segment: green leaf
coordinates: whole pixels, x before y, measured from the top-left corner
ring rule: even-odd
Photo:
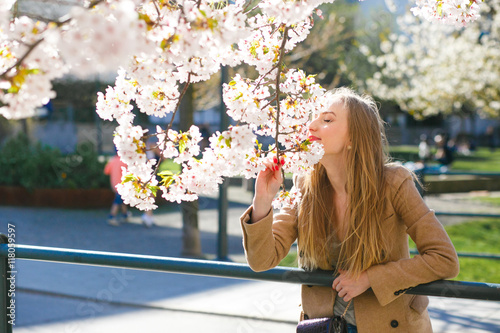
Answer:
[[[184,139],[184,138],[180,140],[179,143],[179,151],[181,154],[185,151],[186,147],[186,141]]]
[[[158,186],[148,185],[148,189],[151,190],[152,193],[156,198],[157,192],[159,188]]]
[[[235,101],[241,98],[242,96],[243,98],[243,93],[240,93],[238,96],[233,99]]]
[[[173,172],[169,170],[165,170],[163,171],[162,171],[156,174],[159,176],[162,177],[168,176],[172,176],[173,174]]]
[[[123,184],[127,182],[134,181],[136,179],[134,175],[133,174],[130,174],[126,175],[123,179],[121,183]]]
[[[437,12],[440,17],[442,17],[442,3],[440,0],[437,5]]]
[[[166,177],[163,177],[161,181],[160,180],[160,184],[166,187],[167,189],[174,181],[173,177],[169,176]]]

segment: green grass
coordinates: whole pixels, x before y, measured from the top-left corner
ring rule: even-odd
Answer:
[[[479,148],[469,156],[462,156],[455,153],[455,159],[452,164],[451,169],[456,171],[481,172],[500,172],[500,148],[493,152],[486,148]],[[418,146],[392,146],[390,149],[390,154],[394,160],[401,161],[418,161]]]
[[[457,156],[456,160],[453,162],[452,167],[453,170],[469,171],[492,172],[500,172],[500,150],[496,150],[494,153],[485,148],[480,148],[470,156]]]
[[[297,253],[294,251],[292,252],[291,252],[280,262],[279,266],[292,267],[298,267]]]
[[[500,254],[500,244],[499,240],[500,234],[500,219],[482,219],[484,220],[471,221],[460,224],[448,226],[445,228],[449,235],[455,247],[457,252],[483,253]],[[460,273],[454,280],[499,283],[500,283],[500,260],[472,258],[459,258],[460,264]],[[288,255],[280,264],[282,266],[297,267],[297,254],[294,252]],[[410,239],[410,248],[415,249],[415,244]]]
[[[472,200],[481,202],[489,204],[493,206],[500,206],[500,197],[473,197]]]
[[[445,228],[453,243],[457,252],[485,253],[500,254],[500,242],[498,241],[500,236],[500,219],[485,219],[483,220],[471,221],[455,225],[448,226]],[[455,280],[500,283],[500,260],[472,258],[459,258],[460,264],[460,273]],[[414,244],[410,239],[410,247],[415,248]]]

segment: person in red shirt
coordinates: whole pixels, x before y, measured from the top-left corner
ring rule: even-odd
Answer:
[[[116,186],[121,183],[122,173],[122,167],[126,167],[126,164],[116,155],[109,160],[104,169],[104,174],[109,175],[111,188],[115,194],[115,197],[111,207],[109,216],[108,217],[108,224],[115,226],[119,226],[122,221],[126,223],[130,214],[127,207],[124,203],[120,195],[117,191]],[[122,212],[121,219],[117,217],[120,209]]]

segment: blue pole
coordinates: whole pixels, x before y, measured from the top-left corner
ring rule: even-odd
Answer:
[[[217,259],[223,261],[229,261],[228,254],[228,238],[227,231],[228,209],[228,179],[225,179],[223,183],[219,185],[218,212],[218,224],[217,247]],[[229,126],[229,117],[226,112],[226,108],[223,99],[223,84],[228,82],[228,70],[226,66],[222,66],[221,69],[220,106],[220,132],[227,130]]]

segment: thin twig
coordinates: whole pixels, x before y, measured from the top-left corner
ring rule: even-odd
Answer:
[[[279,103],[280,88],[279,83],[280,85],[281,69],[281,64],[282,64],[285,51],[285,47],[287,40],[289,27],[285,27],[284,30],[282,43],[280,49],[280,54],[277,65],[276,86],[276,92],[275,92],[277,100],[276,113],[276,134],[275,138],[276,150],[277,160],[280,164],[280,156],[279,141],[280,109],[280,101]],[[284,190],[285,187],[284,181],[285,179],[284,174],[284,170],[281,169],[283,181],[282,186]]]
[[[3,72],[0,76],[0,78],[5,79],[7,78],[6,74],[14,68],[19,67],[22,63],[44,39],[45,38],[41,38],[34,43],[28,46],[28,49],[24,55],[12,66]],[[70,16],[69,18],[62,20],[64,21],[54,22],[58,27],[60,27],[70,22],[72,18]],[[90,9],[105,1],[106,0],[95,0],[91,2],[90,3],[87,9]],[[51,22],[53,21],[48,21]]]
[[[273,67],[267,72],[263,75],[261,75],[259,81],[257,82],[256,83],[254,88],[252,92],[256,92],[255,91],[259,85],[260,85],[262,80],[275,69],[277,68],[277,65],[273,65]]]
[[[164,140],[165,144],[169,139],[168,136],[168,132],[172,127],[177,111],[179,110],[180,104],[187,90],[191,83],[190,84],[191,77],[191,73],[188,73],[188,77],[184,87],[178,99],[178,101],[174,111],[170,122],[167,127],[164,131],[166,135]],[[150,180],[151,182],[156,175],[158,171],[160,165],[159,160],[157,164],[156,163],[155,169]],[[160,151],[161,155],[163,155],[163,150]],[[148,182],[146,182],[143,186],[145,187]]]
[[[95,1],[91,1],[88,6],[87,9],[89,9],[93,8],[99,4],[105,1],[106,0],[93,0]]]
[[[9,72],[13,69],[19,67],[23,62],[33,51],[44,39],[42,38],[29,46],[27,51],[26,52],[22,57],[18,59],[16,63],[3,72],[0,76],[1,79],[8,79],[7,76],[8,72]]]

